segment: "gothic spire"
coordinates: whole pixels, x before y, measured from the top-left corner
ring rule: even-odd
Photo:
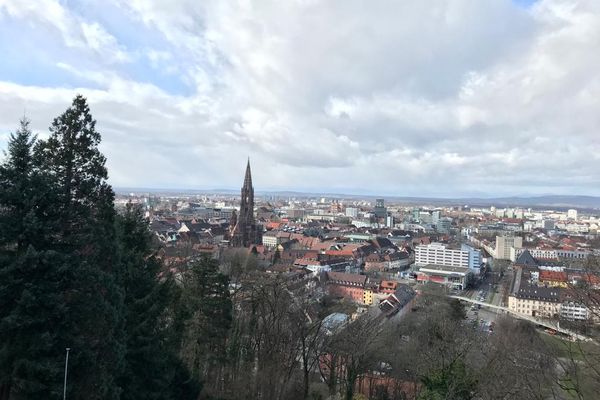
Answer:
[[[252,188],[252,184],[251,171],[249,157],[248,159],[247,166],[245,176],[243,187],[246,188]]]

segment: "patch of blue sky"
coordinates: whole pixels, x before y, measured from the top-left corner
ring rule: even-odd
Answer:
[[[172,95],[185,96],[193,95],[195,92],[195,88],[187,83],[185,81],[180,74],[167,72],[158,68],[154,68],[146,58],[140,58],[131,63],[119,66],[120,74],[124,78],[138,82],[151,84]]]
[[[0,80],[12,82],[17,84],[47,87],[55,87],[74,88],[78,87],[97,88],[100,86],[82,77],[78,77],[58,65],[59,63],[70,64],[77,63],[73,66],[82,68],[82,62],[86,59],[77,54],[80,50],[66,48],[62,42],[59,33],[40,27],[26,24],[21,21],[3,18],[0,27],[0,51],[2,55],[2,62],[0,62]]]
[[[528,8],[538,1],[539,0],[512,0],[513,2],[514,3],[521,7]]]
[[[148,26],[141,21],[128,15],[126,11],[109,1],[103,2],[91,2],[67,1],[67,5],[71,11],[77,14],[88,22],[97,22],[109,33],[115,37],[120,45],[124,47],[126,51],[131,57],[131,62],[111,66],[112,69],[119,73],[123,78],[139,82],[152,84],[169,94],[185,96],[194,94],[195,89],[185,77],[185,68],[184,64],[189,62],[177,56],[177,50],[173,49],[171,45],[161,32]],[[172,57],[167,60],[161,60],[153,63],[148,55],[151,51],[167,53]]]

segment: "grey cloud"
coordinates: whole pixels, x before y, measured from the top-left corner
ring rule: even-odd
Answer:
[[[153,85],[129,80],[107,65],[96,71],[83,71],[102,88],[63,89],[18,85],[0,81],[1,130],[13,129],[25,105],[37,129],[44,129],[79,90],[88,96],[104,138],[113,184],[130,186],[238,187],[246,156],[252,157],[257,187],[296,189],[318,188],[418,195],[500,194],[561,192],[598,194],[600,141],[598,133],[600,126],[600,54],[600,4],[594,0],[541,0],[530,9],[519,8],[509,0],[478,1],[470,0],[402,2],[324,1],[148,1],[121,2],[121,8],[162,34],[173,47],[165,50],[179,60],[176,72],[198,89],[192,96],[171,96]],[[100,52],[117,45],[109,40],[98,44]],[[169,63],[167,56],[156,54],[162,66]]]

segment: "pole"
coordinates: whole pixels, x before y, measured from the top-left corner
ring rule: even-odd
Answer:
[[[67,379],[68,363],[69,358],[69,354],[70,348],[66,348],[66,355],[65,366],[64,377],[63,396],[63,400],[66,400]]]

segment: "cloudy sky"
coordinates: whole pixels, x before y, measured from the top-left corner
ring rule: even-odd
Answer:
[[[240,188],[247,156],[251,159],[256,190],[287,190],[394,195],[445,196],[555,194],[600,194],[600,0],[428,0],[410,1],[306,0],[240,1],[218,0],[106,0],[100,1],[0,0],[0,148],[5,148],[7,138],[25,112],[42,138],[53,117],[62,112],[77,92],[87,96],[103,138],[102,149],[107,156],[111,184],[118,187],[189,188]]]

